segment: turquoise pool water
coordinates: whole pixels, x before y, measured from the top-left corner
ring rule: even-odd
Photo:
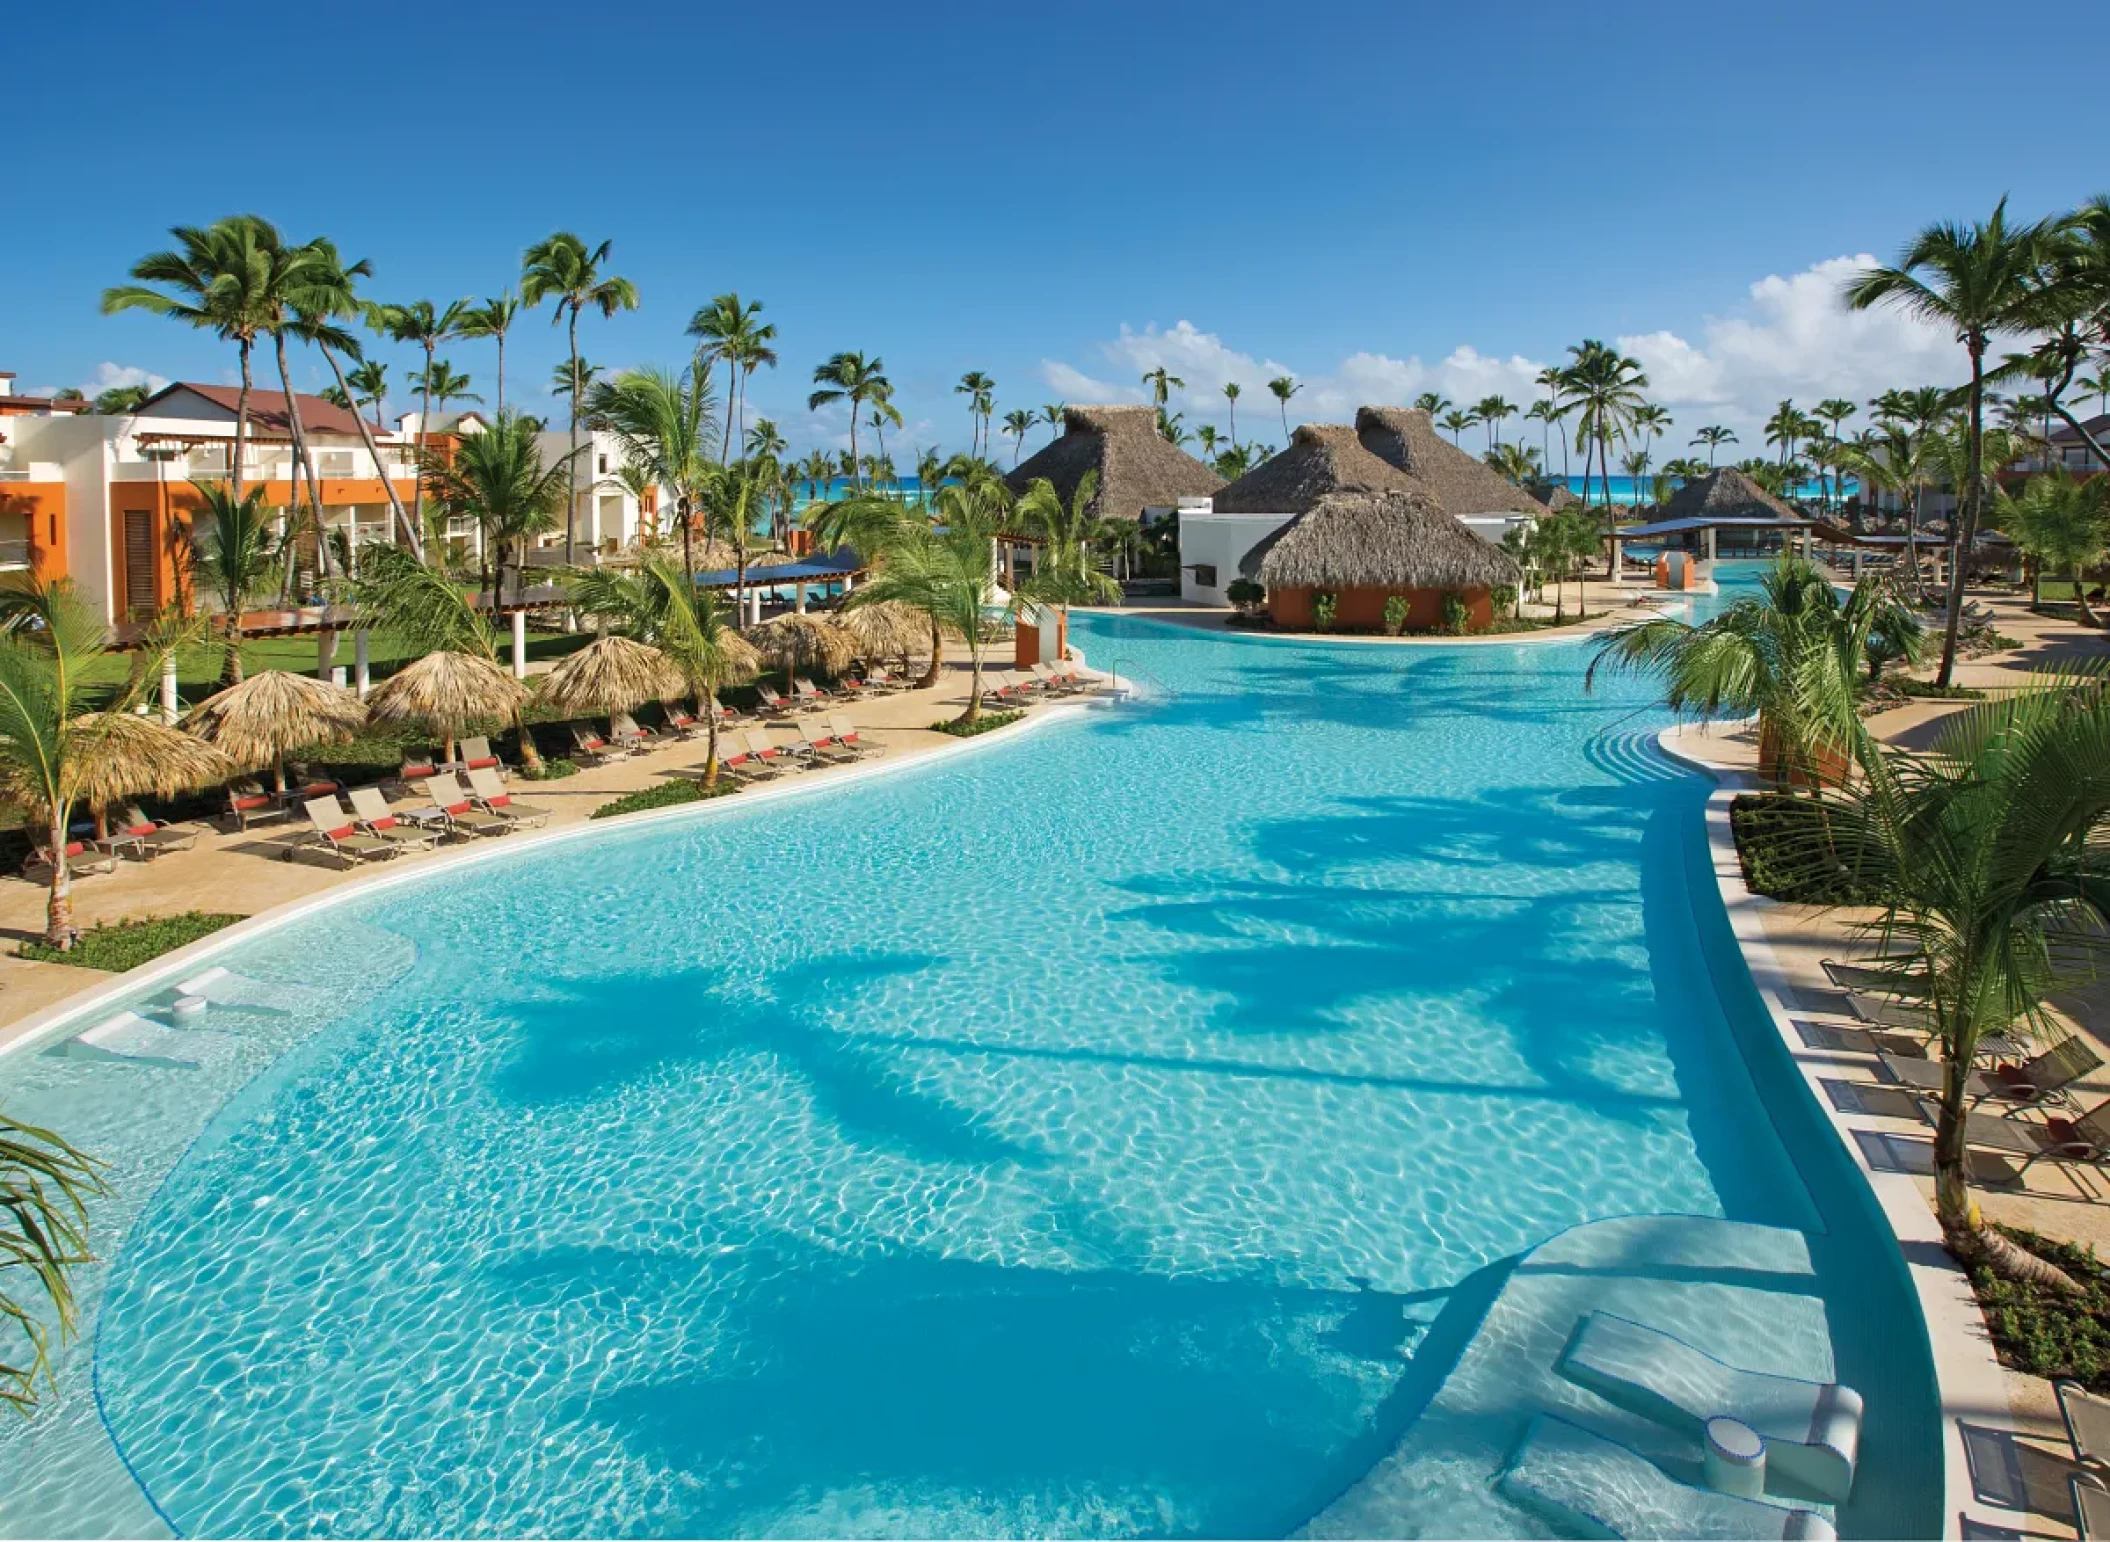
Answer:
[[[1077,618],[1090,658],[1146,682],[1157,700],[844,789],[606,834],[348,901],[227,952],[253,999],[214,1007],[195,1071],[0,1058],[0,1107],[54,1125],[115,1163],[87,1344],[66,1363],[62,1404],[33,1426],[0,1428],[0,1530],[122,1524],[131,1495],[99,1496],[71,1465],[99,1422],[166,1523],[192,1535],[1257,1535],[1290,1532],[1330,1505],[1406,1434],[1470,1325],[1469,1279],[1577,1223],[1640,1211],[1727,1217],[1811,1231],[1842,1373],[1868,1394],[1873,1430],[1848,1534],[1931,1529],[1924,1338],[1864,1195],[1767,1052],[1696,847],[1705,785],[1660,760],[1643,687],[1581,688],[1582,646],[1397,649],[1227,640],[1122,618]],[[1426,1532],[1474,1512],[1503,1454],[1494,1431],[1427,1494]]]

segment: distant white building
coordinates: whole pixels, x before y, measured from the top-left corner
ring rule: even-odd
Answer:
[[[660,515],[672,505],[663,488],[651,484],[634,493],[621,479],[624,461],[620,443],[613,434],[581,428],[575,521],[576,560],[587,564],[611,556],[636,543],[641,535],[663,529]],[[527,556],[530,563],[562,564],[567,536],[561,520],[557,528],[539,538]],[[433,434],[465,435],[483,431],[490,424],[485,415],[472,411],[435,420]],[[546,466],[558,464],[572,449],[569,431],[562,428],[544,431],[537,437]],[[459,521],[448,529],[449,539],[462,541],[466,551],[480,555],[480,534],[473,521]],[[420,417],[412,411],[397,417],[398,428],[405,437],[414,441]]]

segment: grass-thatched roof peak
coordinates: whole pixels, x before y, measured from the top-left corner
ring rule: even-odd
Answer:
[[[1181,497],[1210,496],[1223,486],[1222,478],[1201,462],[1168,442],[1158,433],[1155,409],[1149,406],[1091,405],[1066,408],[1064,433],[1011,471],[1005,479],[1014,493],[1023,494],[1035,478],[1046,478],[1067,505],[1086,472],[1098,473],[1098,493],[1089,507],[1093,518],[1139,520],[1146,508],[1176,508]]]
[[[1685,518],[1801,520],[1801,515],[1767,491],[1745,473],[1733,467],[1722,467],[1703,477],[1686,481],[1654,515],[1657,521]]]
[[[1366,449],[1350,426],[1306,423],[1294,429],[1288,447],[1219,491],[1213,505],[1217,512],[1302,514],[1313,508],[1320,499],[1337,492],[1407,492],[1415,489],[1404,472]]]
[[[1423,492],[1350,491],[1326,494],[1244,560],[1268,588],[1474,589],[1518,582],[1518,570],[1508,555],[1478,537]]]
[[[1432,495],[1446,512],[1457,517],[1491,514],[1537,514],[1544,509],[1528,492],[1494,470],[1485,461],[1445,439],[1424,409],[1364,406],[1356,412],[1356,436],[1365,449],[1407,475],[1419,489]]]

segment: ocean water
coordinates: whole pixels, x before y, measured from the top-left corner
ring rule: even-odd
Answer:
[[[1582,691],[1585,646],[1401,648],[1223,639],[1119,617],[1077,617],[1079,644],[1156,698],[858,786],[615,832],[348,900],[225,953],[242,984],[211,1013],[188,1070],[13,1055],[0,1060],[0,1107],[57,1127],[111,1161],[119,1198],[100,1209],[87,1330],[47,1419],[0,1430],[0,1486],[17,1532],[61,1514],[120,1524],[49,1452],[99,1422],[157,1512],[186,1535],[1244,1536],[1291,1532],[1339,1497],[1400,1438],[1441,1363],[1423,1356],[1429,1321],[1473,1274],[1586,1220],[1660,1211],[1834,1232],[1869,1222],[1835,1197],[1746,1070],[1692,858],[1705,786],[1658,757],[1648,690],[1628,681]],[[1830,1309],[1861,1354],[1910,1355],[1917,1328],[1860,1262],[1829,1279]],[[1430,1528],[1472,1514],[1504,1453],[1469,1449],[1428,1497]],[[1922,1411],[1875,1399],[1870,1412],[1907,1429]]]

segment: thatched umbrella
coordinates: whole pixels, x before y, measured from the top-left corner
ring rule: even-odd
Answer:
[[[770,667],[785,670],[788,674],[810,672],[816,665],[827,674],[836,675],[846,670],[859,651],[858,639],[832,621],[794,612],[784,614],[743,631],[742,636],[752,643],[761,659]]]
[[[539,692],[544,701],[567,713],[591,714],[627,711],[645,702],[670,699],[682,692],[686,684],[672,662],[662,651],[617,634],[597,639],[565,659],[544,678]]]
[[[186,723],[189,732],[215,746],[240,768],[273,767],[279,792],[285,791],[284,756],[306,745],[346,741],[367,721],[366,707],[350,689],[282,670],[265,670],[223,690],[193,709]]]
[[[146,794],[164,798],[226,779],[240,769],[224,752],[194,735],[161,724],[157,719],[124,712],[99,712],[76,717],[77,768],[75,774],[75,797],[93,812],[99,837],[107,833],[107,809],[122,800]]]
[[[455,743],[470,724],[510,717],[531,698],[528,688],[486,657],[443,650],[423,656],[382,683],[371,695],[367,708],[376,721],[422,723],[443,740],[444,758],[455,759]]]
[[[927,650],[929,642],[929,622],[922,613],[899,601],[885,601],[871,605],[845,609],[839,624],[855,641],[861,652],[869,660],[898,659],[905,670],[912,655]]]

